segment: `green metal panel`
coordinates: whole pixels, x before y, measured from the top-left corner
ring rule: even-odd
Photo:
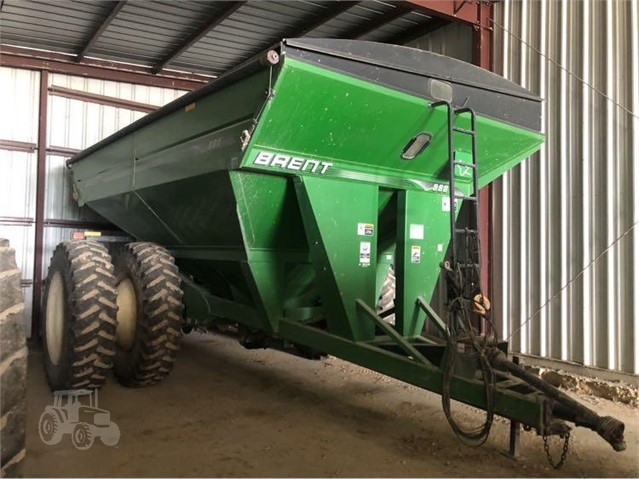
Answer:
[[[275,84],[275,95],[265,109],[241,166],[285,174],[316,174],[371,181],[410,188],[421,188],[415,180],[445,183],[447,179],[446,163],[447,155],[446,114],[444,110],[428,108],[428,101],[408,94],[295,60],[286,59]],[[480,186],[485,185],[539,148],[544,135],[483,117],[478,117],[477,144]],[[427,132],[434,136],[429,147],[413,160],[402,160],[400,154],[410,139],[420,132]],[[457,135],[457,150],[470,153],[470,139]],[[284,155],[267,160],[259,154],[264,152]],[[468,118],[460,118],[457,126],[469,128]]]
[[[447,204],[448,198],[434,193],[411,190],[399,191],[398,214],[398,237],[396,261],[397,292],[396,303],[396,326],[399,332],[405,336],[410,337],[419,335],[422,331],[425,315],[416,305],[416,298],[420,296],[431,297],[439,276],[439,264],[443,260],[450,237],[448,229],[442,226],[449,218],[449,213],[441,206]]]
[[[374,338],[374,326],[358,319],[355,301],[360,298],[373,305],[375,300],[377,250],[375,230],[377,222],[378,191],[376,186],[314,177],[299,177],[296,183],[296,189],[312,260],[315,268],[330,331],[353,340],[365,340]]]

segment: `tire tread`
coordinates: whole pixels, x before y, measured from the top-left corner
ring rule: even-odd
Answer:
[[[68,389],[79,388],[96,389],[102,386],[106,378],[106,373],[112,366],[111,358],[115,353],[115,337],[117,308],[114,270],[108,250],[99,243],[89,240],[67,240],[59,244],[54,252],[52,263],[49,269],[48,284],[56,271],[61,273],[70,289],[67,302],[69,314],[67,326],[72,347],[67,349],[65,361],[69,369],[64,380],[60,383],[55,382],[48,376],[51,389]],[[66,262],[68,268],[60,268],[59,262]]]
[[[131,269],[136,272],[142,288],[142,323],[137,329],[135,351],[129,362],[128,367],[119,367],[117,359],[115,373],[121,383],[127,386],[147,386],[159,383],[168,376],[174,365],[181,335],[181,329],[183,305],[182,301],[183,293],[177,267],[174,263],[174,259],[166,249],[154,243],[138,242],[127,244],[122,253],[132,262]]]

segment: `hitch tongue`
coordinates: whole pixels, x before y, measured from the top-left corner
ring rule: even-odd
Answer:
[[[519,378],[540,391],[557,403],[553,408],[553,413],[560,419],[571,421],[576,425],[586,427],[596,432],[612,446],[615,451],[622,451],[626,449],[626,444],[624,438],[625,425],[621,421],[609,416],[602,417],[537,376],[528,372],[508,359],[506,355],[497,348],[493,348],[489,354],[489,360],[492,366],[496,369],[507,372]]]

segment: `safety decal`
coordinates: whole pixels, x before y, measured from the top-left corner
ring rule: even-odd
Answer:
[[[411,263],[421,263],[421,247],[417,245],[412,245],[411,248]]]
[[[357,232],[358,236],[373,236],[374,234],[374,224],[368,223],[358,223],[357,226]]]
[[[370,266],[371,260],[371,242],[362,241],[360,243],[359,258],[359,262],[360,266],[365,267]]]

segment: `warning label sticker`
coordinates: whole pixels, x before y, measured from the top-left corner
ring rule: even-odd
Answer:
[[[411,248],[411,263],[420,263],[421,261],[421,247],[416,245],[412,245]]]
[[[410,224],[409,231],[409,239],[414,240],[423,240],[424,238],[424,225],[422,224]]]
[[[359,265],[365,267],[370,266],[371,262],[371,242],[362,241],[360,242],[359,259]]]
[[[374,232],[374,224],[366,223],[358,223],[357,228],[357,232],[358,236],[373,236]]]

